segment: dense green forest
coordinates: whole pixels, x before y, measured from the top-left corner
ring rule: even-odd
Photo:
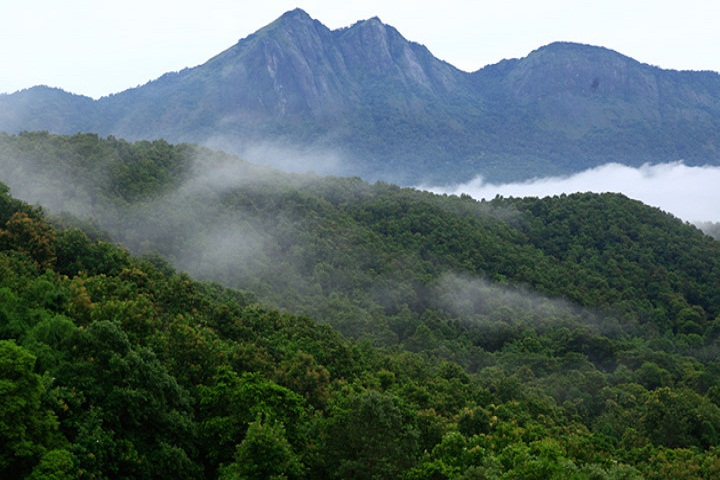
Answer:
[[[286,175],[190,145],[28,133],[0,137],[0,161],[5,183],[0,192],[0,442],[0,478],[395,478],[418,479],[542,478],[717,478],[720,474],[720,362],[716,359],[720,332],[720,243],[666,213],[619,195],[581,194],[541,199],[498,198],[484,202],[347,179]],[[47,206],[47,211],[12,198],[11,193]]]

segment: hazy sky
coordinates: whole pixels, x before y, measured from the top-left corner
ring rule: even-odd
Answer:
[[[438,57],[464,70],[473,71],[506,58],[523,57],[536,48],[554,41],[572,41],[607,47],[646,63],[666,68],[720,71],[720,28],[716,25],[720,15],[720,2],[712,0],[519,0],[487,1],[481,0],[409,1],[369,0],[354,2],[334,0],[256,1],[222,0],[122,0],[1,0],[0,5],[0,92],[8,93],[40,84],[63,88],[71,92],[97,97],[135,87],[168,72],[198,65],[292,9],[299,6],[331,29],[348,26],[357,21],[375,16],[395,27],[408,39],[425,45]]]

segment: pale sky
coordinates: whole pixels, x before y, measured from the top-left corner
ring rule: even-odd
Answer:
[[[713,0],[508,0],[474,1],[470,0],[416,1],[367,0],[360,2],[333,0],[284,1],[189,0],[1,0],[0,5],[0,94],[42,84],[97,98],[143,84],[168,72],[199,65],[293,8],[300,7],[331,29],[349,26],[357,21],[377,16],[385,23],[394,26],[408,39],[426,45],[434,55],[465,71],[473,71],[506,58],[523,57],[533,50],[554,41],[572,41],[610,48],[640,61],[665,68],[720,71],[720,2]]]

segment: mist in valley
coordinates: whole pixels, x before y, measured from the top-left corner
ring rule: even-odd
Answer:
[[[214,136],[203,142],[203,145],[211,149],[229,152],[256,165],[262,165],[278,169],[284,172],[305,174],[309,173],[321,175],[342,175],[346,172],[353,170],[353,161],[345,154],[336,149],[319,146],[295,144],[289,141],[276,140],[272,141],[239,141],[235,137],[221,136]]]
[[[319,287],[311,281],[312,266],[304,258],[310,231],[315,230],[320,219],[309,216],[302,191],[315,188],[322,177],[309,173],[287,173],[273,167],[250,163],[236,156],[213,152],[201,148],[184,169],[181,179],[170,188],[140,200],[127,202],[120,198],[107,196],[108,186],[117,181],[109,169],[96,169],[87,175],[74,175],[63,166],[63,159],[35,158],[25,153],[0,152],[0,180],[9,186],[11,195],[33,205],[40,206],[56,220],[67,226],[96,226],[106,232],[111,239],[137,255],[158,253],[179,271],[183,271],[200,280],[217,281],[231,287],[258,293],[261,298],[280,307],[290,307],[289,299],[282,294],[288,290],[317,296]],[[330,153],[315,156],[308,148],[295,152],[289,146],[254,146],[254,152],[275,157],[284,166],[292,165],[297,172],[310,172],[332,164],[339,157]]]
[[[714,222],[720,222],[720,171],[720,167],[710,166],[689,166],[680,162],[634,167],[611,163],[568,176],[537,178],[529,181],[503,184],[487,183],[481,175],[463,184],[444,187],[424,186],[420,188],[435,192],[459,195],[464,193],[476,199],[491,199],[498,195],[506,197],[541,197],[579,192],[593,192],[597,193],[612,192],[620,193],[651,206],[657,207],[685,221],[707,227]]]
[[[627,332],[633,326],[627,323],[621,326],[618,317],[576,305],[562,298],[552,298],[532,290],[529,286],[504,284],[496,282],[477,276],[472,276],[465,273],[447,272],[439,278],[434,287],[435,302],[436,306],[454,317],[459,318],[470,328],[486,327],[490,323],[502,323],[508,326],[525,326],[540,331],[557,328],[564,326],[575,327],[582,326],[605,335],[614,336],[623,331]]]
[[[45,159],[6,155],[0,158],[4,182],[11,187],[11,194],[31,204],[41,205],[53,215],[65,212],[103,228],[113,240],[139,255],[159,253],[180,271],[185,271],[200,280],[214,281],[255,294],[260,300],[281,308],[297,309],[322,321],[341,320],[368,325],[379,320],[368,311],[391,316],[411,304],[416,312],[428,307],[464,321],[469,328],[483,327],[488,322],[516,326],[524,323],[535,328],[582,322],[607,334],[618,330],[616,321],[576,307],[563,300],[550,299],[522,286],[508,286],[467,274],[447,271],[424,293],[411,283],[412,262],[402,258],[372,258],[363,242],[376,240],[352,230],[357,227],[335,224],[330,207],[322,204],[335,194],[352,202],[353,192],[331,193],[325,178],[314,174],[287,173],[275,167],[291,165],[294,171],[309,172],[337,166],[346,160],[340,154],[266,145],[255,147],[256,155],[272,157],[274,167],[250,163],[240,158],[199,148],[173,186],[139,201],[119,202],[98,194],[113,181],[112,171],[95,168],[89,176],[74,176]],[[502,196],[541,196],[578,191],[619,191],[687,219],[720,220],[716,208],[720,195],[714,188],[720,178],[720,168],[690,167],[677,163],[634,168],[610,164],[569,177],[541,179],[524,183],[497,185],[482,182],[482,178],[437,192],[454,194],[467,193],[478,199]],[[501,211],[486,212],[499,221],[514,221]],[[363,302],[353,297],[355,288],[363,288]],[[356,333],[367,329],[360,324]]]

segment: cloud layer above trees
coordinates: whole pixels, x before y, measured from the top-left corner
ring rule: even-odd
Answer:
[[[466,183],[455,186],[424,188],[437,193],[460,194],[465,193],[477,199],[491,199],[498,195],[509,197],[540,197],[578,192],[619,192],[649,205],[658,207],[688,222],[720,221],[720,167],[692,167],[679,162],[652,165],[647,164],[637,168],[610,163],[569,176],[541,178],[519,183],[498,184],[486,183],[482,177],[478,177]]]

